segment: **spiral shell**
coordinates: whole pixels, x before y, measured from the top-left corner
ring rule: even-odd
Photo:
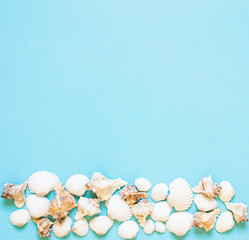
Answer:
[[[11,213],[10,218],[10,222],[14,225],[20,227],[21,227],[28,223],[31,219],[31,217],[28,211],[29,210],[23,209],[19,209],[21,210],[17,210]]]
[[[154,187],[153,188],[151,194],[151,196],[152,200],[156,201],[158,201],[156,202],[161,201],[166,199],[168,195],[168,186],[164,183],[159,183]]]
[[[129,220],[124,222],[119,226],[118,231],[118,233],[121,238],[126,239],[134,239],[136,236],[139,230],[139,226],[138,225],[135,221],[131,220]]]

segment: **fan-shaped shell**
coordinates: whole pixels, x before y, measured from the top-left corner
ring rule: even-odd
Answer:
[[[155,225],[155,230],[160,233],[164,233],[166,230],[166,225],[162,222],[156,222]]]
[[[149,180],[148,180],[144,178],[137,178],[135,181],[135,185],[139,191],[141,191],[146,192],[150,190],[152,186]]]
[[[167,221],[172,210],[172,207],[170,206],[169,205],[166,201],[161,201],[163,202],[159,202],[155,204],[152,210],[151,217],[154,221],[160,221],[164,222]]]
[[[31,219],[31,217],[28,211],[29,210],[23,209],[19,209],[21,210],[17,210],[11,213],[10,218],[10,222],[14,225],[20,227],[21,227],[28,223]]]
[[[164,183],[159,183],[154,187],[153,188],[151,194],[151,198],[155,201],[161,201],[166,199],[168,195],[168,186]]]
[[[35,193],[40,196],[44,196],[48,194],[49,192],[53,190],[56,184],[59,180],[57,176],[54,173],[46,171],[39,171],[34,173],[29,177],[28,181],[28,185],[30,192]]]
[[[68,235],[71,231],[71,228],[72,222],[71,218],[67,216],[62,223],[59,223],[57,220],[54,224],[52,228],[52,230],[55,236],[61,238]]]
[[[119,227],[118,232],[119,236],[124,239],[134,239],[136,236],[139,230],[139,226],[138,225],[135,221],[131,220],[127,221],[126,221],[122,223]]]
[[[221,189],[219,193],[219,197],[221,201],[226,202],[227,202],[231,201],[235,193],[235,191],[231,184],[227,181],[222,181],[219,186],[221,187]]]
[[[83,219],[75,221],[74,224],[74,225],[72,229],[73,232],[79,236],[83,236],[87,235],[87,234],[89,230],[89,226],[87,221],[84,217]]]
[[[187,212],[178,212],[171,214],[166,224],[167,229],[168,231],[173,233],[178,236],[184,236],[192,227],[194,218],[192,214]]]
[[[218,204],[216,200],[217,199],[211,198],[211,199],[206,197],[206,196],[202,194],[198,194],[194,197],[194,201],[199,211],[205,212],[210,211],[214,209],[218,206]]]
[[[153,233],[155,229],[155,223],[150,219],[148,219],[145,223],[144,228],[144,232],[149,235]]]
[[[30,195],[29,195],[26,200],[26,206],[29,211],[30,215],[34,218],[46,217],[48,215],[49,211],[49,207],[50,203],[49,199],[45,197],[41,197],[34,194]]]
[[[192,205],[193,199],[193,194],[190,186],[188,182],[183,178],[178,178],[174,180],[173,180],[171,184],[169,186],[170,194],[169,192],[168,201],[169,205],[170,205],[175,208],[176,211],[182,211],[186,210]]]
[[[99,216],[92,218],[89,224],[92,231],[93,231],[99,235],[103,235],[107,233],[107,231],[111,228],[113,224],[113,220],[111,219],[107,216]]]
[[[229,211],[228,211],[221,213],[221,214],[218,219],[216,223],[216,231],[220,233],[221,233],[231,230],[234,226],[234,222],[232,213]]]
[[[87,190],[86,183],[90,180],[85,175],[79,174],[77,174],[70,177],[65,184],[67,191],[74,195],[80,196],[84,195],[84,194]]]

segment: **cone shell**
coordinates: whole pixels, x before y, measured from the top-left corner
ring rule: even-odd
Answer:
[[[75,221],[74,224],[73,228],[72,229],[73,232],[79,236],[83,236],[87,235],[87,234],[89,230],[89,228],[87,220],[84,217],[83,219]]]
[[[172,207],[165,201],[161,201],[163,202],[159,202],[155,204],[152,210],[151,217],[154,221],[160,221],[164,222],[167,221],[172,210]]]
[[[10,222],[14,225],[20,227],[21,227],[28,223],[31,219],[31,217],[28,211],[29,210],[23,209],[19,209],[21,210],[17,210],[11,213],[10,218]]]
[[[97,216],[97,217],[92,218],[89,224],[92,231],[99,235],[103,235],[107,233],[107,231],[111,228],[113,224],[113,220],[111,219],[107,216]]]
[[[155,225],[155,230],[160,233],[164,233],[166,230],[166,225],[162,222],[156,222]]]
[[[137,178],[135,181],[135,185],[138,190],[141,191],[146,192],[150,190],[152,186],[150,182],[151,181],[146,180],[148,179],[142,178]]]
[[[71,233],[71,228],[72,222],[71,218],[67,216],[62,223],[59,223],[57,220],[54,224],[52,228],[52,230],[55,236],[61,238],[65,236],[69,235],[70,231]]]
[[[136,236],[139,230],[139,228],[138,224],[134,221],[132,220],[128,220],[130,221],[126,221],[121,224],[118,229],[118,233],[121,238],[126,239],[134,239]]]
[[[74,195],[81,196],[87,191],[87,187],[85,186],[86,184],[89,180],[86,176],[81,174],[77,174],[70,177],[67,181],[65,185],[67,191]]]
[[[144,228],[144,232],[148,235],[152,234],[154,232],[155,228],[155,223],[150,219],[148,219],[145,223]]]
[[[197,207],[199,211],[205,212],[213,210],[216,208],[217,208],[218,204],[216,200],[217,199],[211,198],[211,199],[206,197],[205,195],[201,194],[197,194],[194,198],[194,202]]]
[[[231,184],[227,181],[222,181],[219,186],[221,187],[221,189],[219,193],[219,197],[221,201],[226,202],[227,202],[231,201],[235,193],[235,191]]]
[[[229,211],[228,211],[221,213],[221,214],[218,219],[216,225],[216,231],[220,233],[221,233],[231,230],[234,226],[234,222],[232,213]]]
[[[153,188],[151,194],[151,196],[152,200],[157,201],[161,201],[166,199],[168,195],[168,186],[164,183],[159,183],[154,187]]]

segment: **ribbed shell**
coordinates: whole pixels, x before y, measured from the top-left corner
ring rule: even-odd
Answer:
[[[201,194],[197,194],[194,198],[194,202],[197,207],[199,211],[205,212],[210,211],[214,209],[218,206],[218,204],[216,200],[217,199],[211,198],[211,199],[206,197],[205,195]]]
[[[170,206],[169,205],[166,201],[161,201],[163,202],[159,202],[155,204],[152,210],[151,217],[154,221],[160,221],[164,222],[167,221],[172,210],[172,207]]]
[[[235,193],[235,191],[231,184],[227,181],[222,181],[219,186],[221,187],[221,189],[218,196],[219,196],[220,200],[224,202],[228,202],[231,201]]]
[[[73,232],[79,236],[83,236],[87,235],[87,234],[89,230],[89,226],[87,221],[84,217],[83,219],[75,221],[74,224],[74,225],[72,229]]]
[[[28,211],[29,210],[24,209],[21,209],[17,210],[11,213],[10,218],[9,218],[11,223],[16,226],[21,227],[28,223],[31,219],[31,217]]]
[[[92,231],[93,231],[99,235],[103,235],[107,233],[107,232],[113,225],[113,220],[111,219],[107,216],[97,216],[97,217],[92,218],[89,224]]]
[[[159,183],[154,187],[153,188],[151,194],[151,198],[155,201],[161,201],[166,199],[168,195],[168,186],[164,183]]]
[[[155,230],[160,233],[164,233],[166,230],[166,225],[162,222],[156,222],[155,225]]]
[[[234,226],[234,222],[232,213],[229,211],[228,211],[221,213],[221,214],[218,219],[216,223],[216,231],[220,233],[221,233],[231,230]]]
[[[63,222],[61,223],[60,224],[57,220],[54,224],[52,228],[52,230],[55,236],[61,238],[65,236],[69,235],[70,231],[71,233],[71,228],[72,222],[71,218],[67,216]]]
[[[74,195],[81,196],[87,191],[87,187],[85,186],[86,184],[89,180],[86,176],[81,174],[77,174],[70,177],[65,184],[67,191]]]
[[[149,235],[153,233],[155,229],[155,224],[153,220],[149,219],[148,219],[145,224],[144,227],[144,232]]]
[[[141,191],[146,192],[150,190],[152,186],[149,180],[148,180],[144,178],[137,178],[135,181],[135,185],[139,191]]]
[[[126,239],[134,239],[136,236],[139,230],[139,226],[138,226],[137,222],[136,222],[132,220],[128,220],[130,221],[126,221],[121,224],[118,229],[118,233],[121,238]]]

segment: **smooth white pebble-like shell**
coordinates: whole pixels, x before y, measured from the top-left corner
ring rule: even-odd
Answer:
[[[85,175],[79,174],[77,174],[70,177],[65,184],[67,191],[74,195],[80,196],[84,195],[84,194],[87,190],[86,183],[90,180]]]
[[[89,230],[89,226],[87,221],[84,217],[83,219],[78,220],[74,222],[74,224],[72,228],[72,231],[79,236],[83,236],[87,235],[87,234]]]
[[[111,219],[107,216],[98,216],[93,218],[92,218],[90,222],[89,221],[89,225],[92,231],[93,231],[99,235],[103,235],[107,233],[107,232],[113,225],[113,220]]]
[[[233,214],[229,211],[228,211],[221,213],[221,214],[218,218],[217,222],[216,223],[216,231],[220,233],[221,233],[231,230],[234,226],[235,222],[234,224]]]
[[[139,230],[139,226],[138,226],[137,222],[136,222],[132,220],[129,220],[124,222],[119,226],[118,231],[118,233],[121,238],[126,239],[134,239],[136,236]]]
[[[196,196],[195,194],[194,201],[195,205],[196,205],[198,210],[204,212],[210,211],[215,209],[216,207],[217,209],[218,204],[215,198],[208,198],[202,194],[197,194]]]
[[[218,196],[219,196],[220,200],[224,202],[228,202],[232,200],[233,196],[235,195],[235,191],[231,184],[227,181],[222,181],[219,186],[221,187],[221,189]]]
[[[65,236],[69,235],[70,231],[71,233],[71,228],[72,222],[71,218],[67,216],[62,223],[59,223],[57,220],[54,224],[52,228],[52,230],[55,236],[61,238]]]
[[[172,210],[172,208],[166,201],[163,201],[156,203],[153,207],[151,215],[151,218],[155,221],[160,221],[164,222],[167,221]]]
[[[162,222],[156,222],[155,225],[155,230],[160,233],[164,233],[166,230],[166,225]]]
[[[31,217],[28,210],[24,209],[20,209],[18,210],[17,210],[11,213],[10,218],[9,218],[11,223],[16,226],[21,227],[28,223],[31,219]]]
[[[153,187],[151,194],[151,196],[152,200],[157,201],[161,201],[166,199],[168,195],[168,186],[164,183],[158,183],[157,185]]]
[[[152,186],[149,180],[148,180],[144,178],[137,178],[135,181],[135,185],[139,191],[141,191],[146,192],[150,190]]]
[[[153,220],[149,219],[147,220],[146,221],[144,227],[144,232],[149,235],[153,233],[155,230],[155,224]]]

